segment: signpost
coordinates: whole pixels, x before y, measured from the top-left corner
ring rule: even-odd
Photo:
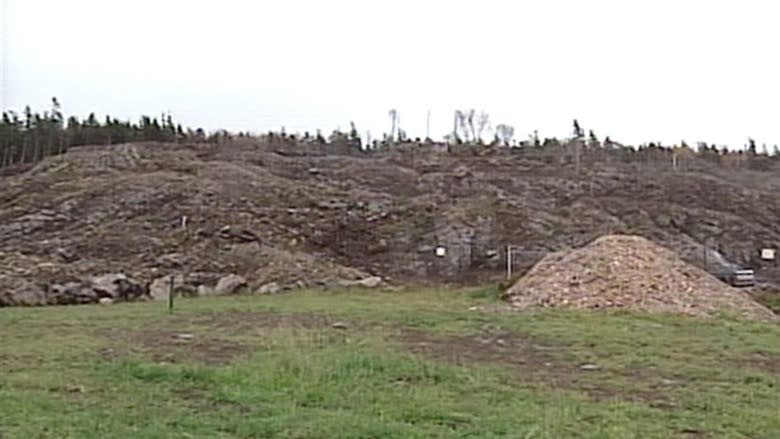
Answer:
[[[172,273],[170,276],[169,291],[168,308],[169,313],[173,313],[175,298],[175,282],[176,276]],[[188,216],[183,215],[180,220],[181,227],[184,233],[184,237],[182,242],[186,244],[189,239],[189,220]],[[181,278],[185,279],[186,272],[183,272]]]
[[[174,305],[175,287],[175,276],[171,275],[170,278],[169,290],[169,294],[168,307],[169,313],[173,312]]]

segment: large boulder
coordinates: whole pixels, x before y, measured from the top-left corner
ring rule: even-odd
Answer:
[[[168,275],[154,279],[150,285],[149,290],[149,296],[154,300],[167,301],[169,298],[171,279],[173,278],[175,296],[180,297],[194,297],[199,296],[200,289],[204,286],[196,279],[189,276],[185,278],[186,277],[180,274],[178,275]]]
[[[171,269],[175,269],[179,268],[183,266],[185,262],[185,258],[182,254],[178,253],[170,253],[159,256],[156,260],[157,264],[161,267]]]
[[[48,304],[67,305],[85,304],[98,302],[100,298],[98,292],[89,285],[78,282],[67,282],[51,284],[46,287],[47,297]],[[101,296],[105,298],[110,296]]]
[[[211,288],[205,285],[199,285],[197,288],[196,292],[197,296],[202,297],[214,295],[214,289]]]
[[[275,294],[283,290],[280,284],[276,282],[272,282],[263,285],[258,289],[258,293],[261,294]]]
[[[146,290],[142,284],[122,274],[109,274],[101,276],[97,276],[84,281],[72,281],[54,282],[40,286],[24,279],[16,278],[6,278],[0,279],[0,306],[31,306],[54,305],[72,305],[97,303],[104,298],[108,298],[113,301],[124,300],[136,300],[145,296]]]
[[[4,278],[0,276],[0,307],[9,306],[38,306],[47,304],[47,295],[43,288],[29,281],[22,279],[10,277]]]
[[[376,276],[369,277],[357,280],[348,280],[342,281],[337,284],[338,286],[347,287],[372,288],[375,288],[379,286],[383,283],[383,278]]]
[[[173,277],[175,289],[176,284],[180,284],[183,280],[182,276],[173,276],[169,275],[154,279],[150,285],[149,290],[149,295],[153,300],[166,301],[169,299],[171,278]]]
[[[365,278],[358,281],[356,283],[357,286],[368,288],[375,288],[381,285],[383,281],[382,277],[374,276],[370,276],[372,277]]]
[[[230,274],[219,279],[213,293],[217,295],[227,295],[236,294],[240,292],[248,286],[248,282],[244,277],[234,274]]]
[[[129,301],[138,299],[146,295],[147,291],[143,284],[136,281],[121,273],[112,273],[90,278],[90,286],[97,296],[98,299],[105,297],[111,298],[115,300],[120,300]]]

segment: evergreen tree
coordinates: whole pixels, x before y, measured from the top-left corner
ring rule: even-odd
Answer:
[[[25,107],[21,118],[13,111],[4,112],[0,118],[0,167],[40,160],[47,156],[65,152],[69,147],[91,144],[95,145],[120,143],[138,141],[156,141],[167,142],[190,137],[182,126],[175,124],[170,114],[163,117],[162,124],[157,119],[153,120],[146,116],[142,117],[139,123],[124,122],[106,115],[102,124],[93,112],[82,123],[76,116],[64,117],[59,100],[55,97],[51,101],[51,109],[42,113],[34,113],[30,106]]]
[[[751,155],[755,156],[757,153],[756,144],[754,139],[750,138],[748,140],[748,151],[750,154]]]

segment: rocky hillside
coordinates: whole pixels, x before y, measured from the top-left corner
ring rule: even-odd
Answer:
[[[109,147],[80,147],[26,169],[6,170],[0,180],[0,305],[93,302],[103,298],[146,296],[161,296],[168,276],[176,276],[185,294],[217,293],[217,285],[272,291],[298,286],[322,286],[360,282],[375,284],[377,276],[391,282],[476,282],[500,277],[505,263],[503,250],[508,243],[518,249],[515,259],[521,271],[537,262],[545,253],[584,244],[603,234],[639,234],[676,251],[687,261],[714,270],[733,264],[756,267],[764,278],[775,279],[774,267],[760,266],[759,248],[780,246],[780,174],[774,160],[767,159],[758,166],[745,160],[728,163],[700,158],[674,159],[662,152],[630,154],[620,150],[583,150],[570,147],[509,149],[478,146],[455,147],[403,145],[389,151],[360,152],[329,145],[274,145],[253,140],[219,145],[128,144]],[[433,249],[445,246],[447,255],[438,258]],[[107,274],[117,282],[105,288]]]

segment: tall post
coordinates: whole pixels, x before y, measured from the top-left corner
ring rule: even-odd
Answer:
[[[430,139],[430,124],[431,112],[429,109],[427,113],[426,128],[426,140],[429,139]]]
[[[512,274],[512,250],[511,245],[507,245],[506,250],[506,262],[507,260],[506,272],[507,280],[511,280]]]
[[[173,312],[174,305],[175,287],[175,277],[176,276],[172,275],[170,276],[169,293],[168,308],[169,314]]]

